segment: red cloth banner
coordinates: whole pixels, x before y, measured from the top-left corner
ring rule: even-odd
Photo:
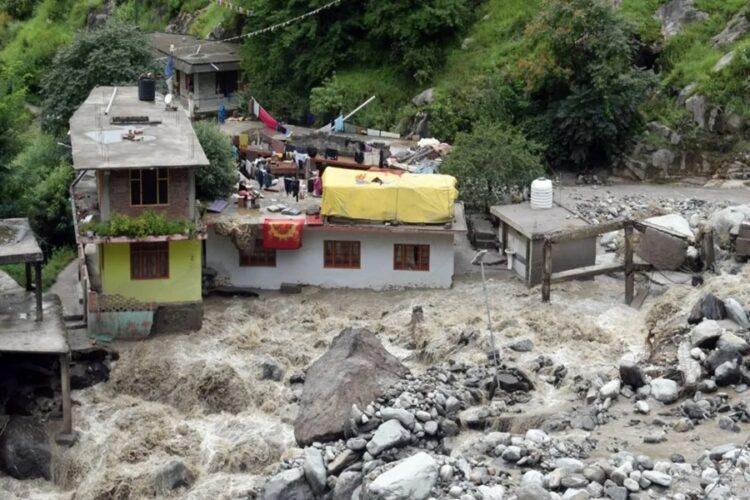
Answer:
[[[302,233],[305,221],[301,219],[265,219],[263,225],[263,247],[267,249],[275,249],[288,250],[299,249],[302,245]]]

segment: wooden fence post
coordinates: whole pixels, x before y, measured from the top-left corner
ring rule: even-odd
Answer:
[[[550,302],[551,283],[552,265],[552,243],[549,239],[545,239],[543,247],[543,260],[544,266],[543,271],[542,294],[542,302]]]
[[[633,234],[633,224],[629,222],[624,225],[624,246],[625,285],[625,301],[628,306],[632,303],[634,295],[634,277],[633,254],[633,244],[632,240]]]

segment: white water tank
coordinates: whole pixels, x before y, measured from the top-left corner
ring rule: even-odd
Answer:
[[[553,207],[553,185],[551,180],[544,178],[538,178],[533,181],[531,185],[531,198],[530,203],[532,209],[548,209]]]

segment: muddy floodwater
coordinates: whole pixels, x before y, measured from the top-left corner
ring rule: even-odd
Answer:
[[[287,379],[324,353],[332,338],[347,326],[365,327],[376,333],[387,348],[416,373],[452,358],[470,363],[484,363],[488,345],[481,283],[475,275],[459,279],[452,289],[376,292],[307,288],[299,295],[262,294],[259,299],[208,299],[202,331],[182,335],[164,335],[138,342],[118,342],[114,346],[120,353],[109,381],[74,393],[73,419],[81,438],[73,448],[54,450],[54,481],[18,481],[0,475],[2,498],[65,499],[137,498],[152,495],[153,473],[174,458],[183,462],[196,478],[189,488],[173,494],[186,499],[242,498],[259,488],[288,448],[295,446],[292,425],[297,411]],[[622,354],[645,355],[649,328],[661,315],[684,316],[703,291],[720,289],[723,296],[732,295],[750,301],[750,265],[742,273],[709,279],[702,291],[685,284],[674,284],[668,289],[652,284],[644,305],[639,311],[623,305],[624,282],[608,277],[552,285],[552,304],[542,304],[538,288],[529,290],[505,271],[492,270],[488,284],[493,319],[502,356],[523,368],[542,354],[567,367],[568,374],[559,388],[538,379],[532,400],[524,407],[525,416],[543,415],[584,404],[572,389],[574,376],[600,372],[614,374]],[[704,449],[728,440],[706,426],[655,445],[642,444],[647,422],[632,423],[630,405],[624,403],[611,411],[624,415],[590,433],[603,457],[614,449],[628,449],[660,458],[677,452],[694,461]],[[282,382],[260,379],[262,362],[271,358],[285,367]],[[510,341],[529,337],[535,346],[531,352],[517,353],[506,348]],[[414,333],[409,325],[413,306],[423,306],[424,318]],[[480,435],[468,431],[453,439],[456,450]],[[657,414],[669,407],[655,408]]]

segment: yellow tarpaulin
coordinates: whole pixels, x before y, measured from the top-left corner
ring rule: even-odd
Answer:
[[[447,223],[453,220],[454,206],[458,195],[455,178],[447,175],[396,173],[385,171],[361,171],[327,167],[323,176],[323,197],[321,211],[322,215],[366,220],[391,221],[413,224]]]

